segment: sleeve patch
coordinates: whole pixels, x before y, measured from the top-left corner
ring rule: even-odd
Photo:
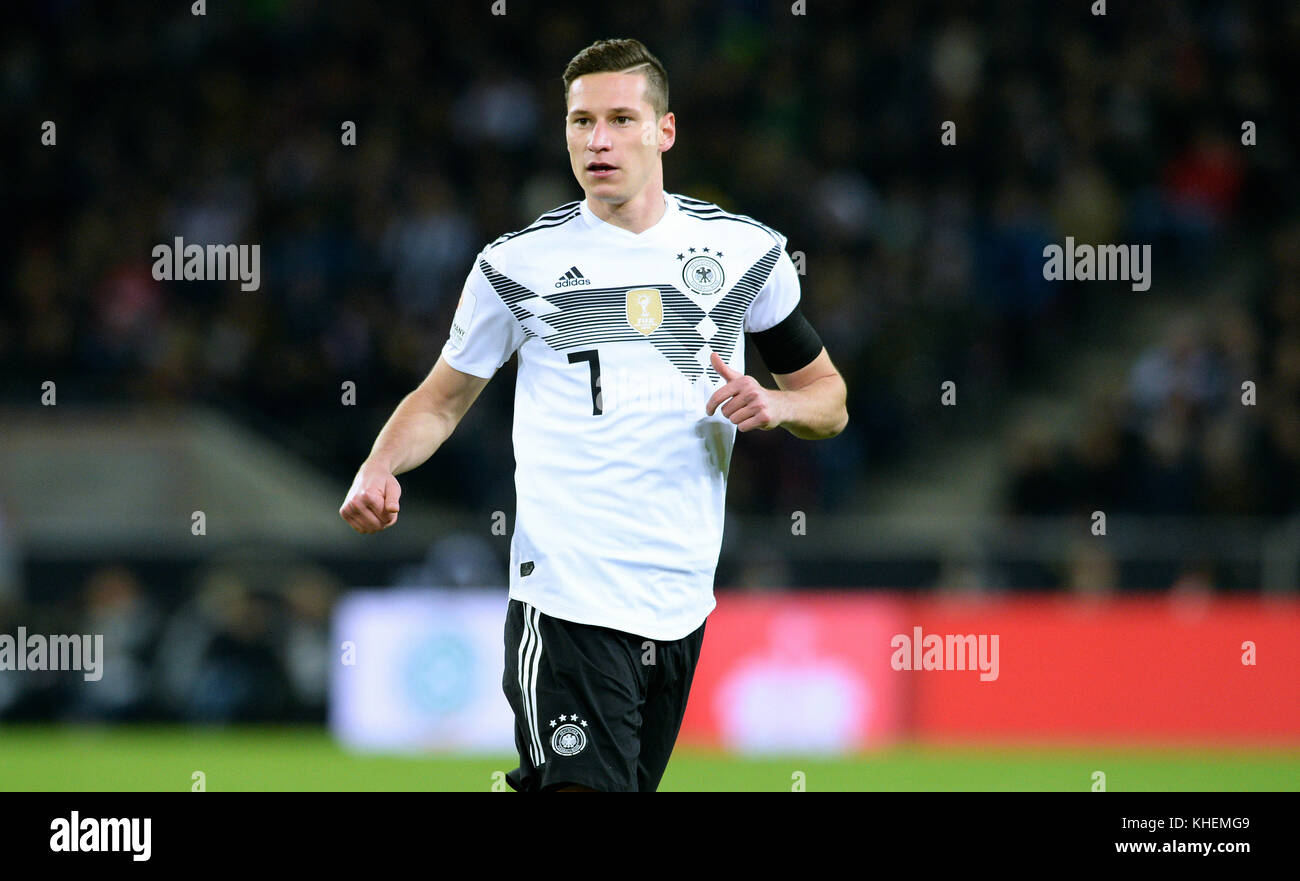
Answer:
[[[476,305],[476,297],[467,287],[462,293],[458,306],[452,321],[449,341],[453,349],[460,349],[464,343],[471,325]]]

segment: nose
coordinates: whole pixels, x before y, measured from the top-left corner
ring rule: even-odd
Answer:
[[[597,152],[611,148],[610,133],[608,127],[603,120],[598,120],[593,126],[589,136],[587,147],[590,151]]]

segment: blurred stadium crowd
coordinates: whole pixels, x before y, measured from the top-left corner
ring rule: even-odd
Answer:
[[[351,474],[385,415],[434,363],[473,254],[495,237],[580,194],[563,154],[560,70],[593,35],[583,11],[515,9],[495,20],[476,6],[444,14],[413,6],[357,15],[350,4],[253,3],[204,18],[70,1],[20,13],[5,42],[5,105],[33,132],[49,116],[60,124],[57,150],[25,138],[14,188],[26,220],[7,246],[0,352],[8,394],[29,401],[32,383],[57,375],[71,398],[214,402],[284,439],[331,474]],[[1109,286],[1044,282],[1042,245],[1063,240],[1153,243],[1160,287],[1207,270],[1222,244],[1275,222],[1295,167],[1274,127],[1252,151],[1238,145],[1241,119],[1276,120],[1297,14],[1232,3],[1165,2],[1096,18],[1057,4],[828,5],[791,26],[785,4],[665,2],[655,15],[610,9],[602,29],[636,30],[667,64],[681,136],[666,160],[667,187],[765,220],[806,255],[805,304],[849,383],[853,421],[842,440],[809,446],[772,433],[738,467],[784,475],[774,486],[733,480],[732,509],[745,513],[783,502],[843,511],[863,477],[941,428],[932,406],[941,379],[959,378],[969,419],[1068,343],[1071,323],[1091,298],[1120,296]],[[509,491],[509,389],[485,397],[471,444],[452,442],[456,463],[426,490],[448,504],[472,505]],[[150,248],[177,236],[196,243],[261,243],[263,288],[245,292],[233,284],[153,281]],[[1139,372],[1136,403],[1159,429],[1138,483],[1158,482],[1188,416],[1166,413],[1167,368],[1154,353]],[[357,382],[358,411],[339,408],[342,381]],[[957,147],[939,144],[942,121],[957,120]],[[340,145],[342,121],[358,123],[357,147]]]
[[[330,641],[330,612],[341,587],[332,575],[313,565],[274,567],[230,563],[205,567],[192,594],[151,591],[128,565],[105,565],[93,571],[82,586],[63,602],[20,604],[0,595],[0,633],[14,636],[22,625],[28,634],[102,634],[104,658],[110,659],[112,674],[94,681],[62,671],[26,671],[24,675],[0,675],[0,721],[53,718],[71,722],[161,720],[214,724],[278,721],[324,722],[329,663],[335,658]]]
[[[1209,306],[1189,310],[1133,364],[1126,387],[1096,396],[1082,432],[1067,439],[1042,426],[1019,433],[1008,506],[1019,515],[1085,514],[1098,509],[1133,514],[1280,517],[1300,512],[1300,224],[1293,224],[1265,240],[1268,247],[1240,301],[1211,298]]]
[[[654,10],[601,5],[599,34],[582,4],[542,10],[520,2],[496,19],[485,4],[243,2],[195,18],[185,10],[67,0],[9,11],[0,68],[6,130],[25,132],[3,186],[22,223],[0,242],[0,402],[31,404],[41,380],[57,378],[61,401],[201,402],[221,408],[281,441],[345,485],[391,409],[433,366],[474,253],[497,236],[581,195],[563,152],[561,72],[571,56],[596,37],[637,35],[669,70],[680,141],[665,158],[667,188],[760,218],[805,255],[804,306],[849,385],[850,429],[834,441],[807,445],[776,431],[750,437],[734,463],[728,507],[741,514],[781,507],[851,512],[856,488],[882,465],[951,430],[977,426],[1023,382],[1075,343],[1071,330],[1099,298],[1141,297],[1122,284],[1045,282],[1042,247],[1063,241],[1152,243],[1157,260],[1153,294],[1213,283],[1221,266],[1244,267],[1250,285],[1190,314],[1133,364],[1127,388],[1099,391],[1085,430],[1067,438],[1049,427],[1021,432],[1010,445],[1006,512],[1030,515],[1094,510],[1279,516],[1300,510],[1300,230],[1296,225],[1295,118],[1287,115],[1300,16],[1292,5],[1168,0],[1091,17],[1085,3],[957,2],[872,5],[826,1],[795,21],[784,2],[656,3]],[[105,568],[89,579],[76,612],[94,627],[144,654],[176,652],[174,681],[142,681],[71,704],[87,715],[129,714],[141,706],[187,718],[235,718],[284,711],[320,713],[322,604],[334,588],[310,571],[268,590],[205,575],[194,601],[162,613],[127,569]],[[508,364],[440,455],[445,466],[410,475],[425,499],[470,509],[511,499],[511,368]],[[151,249],[179,235],[188,243],[260,243],[263,286],[152,280]],[[958,380],[963,407],[936,418],[939,382]],[[36,136],[44,119],[57,121],[58,147],[43,147]],[[1257,382],[1259,407],[1238,407],[1243,380]],[[1244,119],[1260,123],[1259,147],[1240,146]],[[342,382],[356,382],[358,407],[340,407]],[[955,147],[939,143],[944,120],[957,122]],[[343,121],[357,123],[356,147],[340,144]]]

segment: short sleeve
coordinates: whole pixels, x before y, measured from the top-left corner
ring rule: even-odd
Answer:
[[[491,285],[481,269],[480,262],[487,260],[484,252],[478,258],[465,283],[451,326],[449,336],[442,350],[442,357],[452,367],[462,372],[484,378],[491,378],[525,340],[522,327]]]
[[[798,273],[788,253],[783,248],[780,256],[766,283],[751,303],[744,317],[744,329],[746,333],[757,333],[771,328],[789,316],[800,300],[800,285]]]

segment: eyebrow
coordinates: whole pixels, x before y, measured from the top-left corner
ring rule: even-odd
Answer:
[[[636,108],[628,107],[617,107],[609,110],[609,114],[630,114],[639,112]],[[575,108],[569,112],[567,116],[571,117],[578,114],[595,115],[591,112],[583,108]]]

